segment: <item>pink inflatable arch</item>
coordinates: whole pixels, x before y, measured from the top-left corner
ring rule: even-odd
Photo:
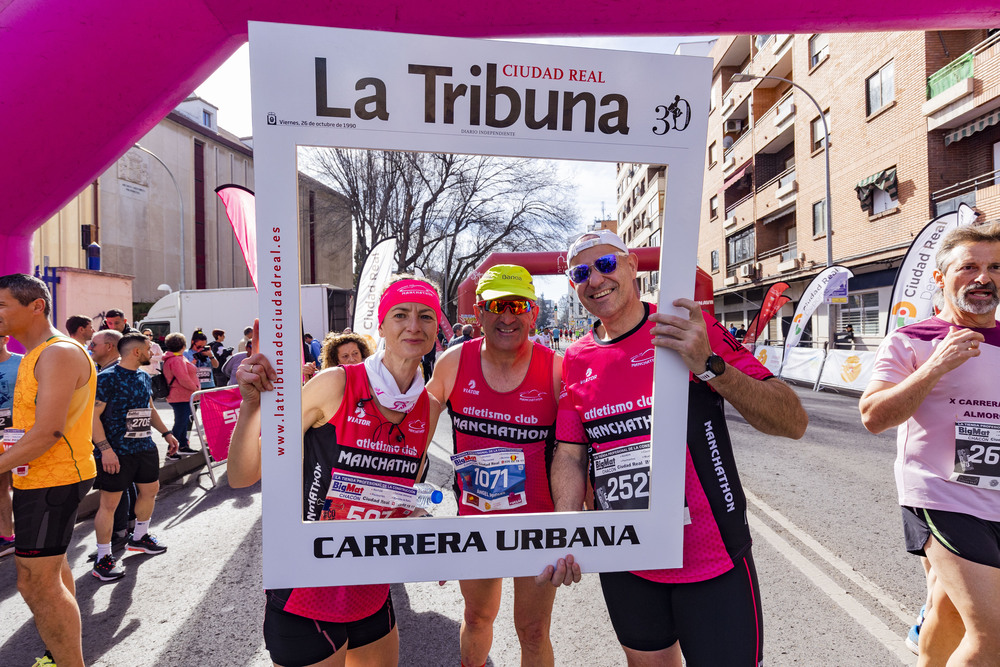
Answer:
[[[471,37],[530,35],[727,34],[743,33],[919,29],[965,29],[997,24],[1000,14],[996,0],[884,0],[876,7],[860,0],[829,0],[823,3],[789,3],[784,0],[637,3],[632,0],[511,0],[493,3],[471,3],[466,0],[391,0],[364,3],[351,0],[176,0],[168,3],[125,0],[0,0],[0,184],[0,274],[30,269],[32,232],[161,120],[247,39],[247,20],[253,20]]]

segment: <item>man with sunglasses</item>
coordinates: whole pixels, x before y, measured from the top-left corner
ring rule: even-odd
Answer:
[[[89,351],[98,371],[106,370],[115,366],[119,362],[120,358],[117,348],[117,344],[123,335],[115,329],[107,329],[95,333],[88,346]]]
[[[715,320],[690,299],[675,299],[671,305],[687,311],[683,317],[656,312],[655,306],[640,301],[636,278],[638,260],[616,234],[605,229],[579,237],[568,250],[569,276],[585,309],[598,318],[592,331],[567,348],[563,368],[563,389],[556,428],[558,444],[552,465],[551,484],[556,511],[577,511],[583,506],[588,466],[595,491],[595,509],[646,509],[649,499],[633,492],[627,500],[614,492],[623,475],[649,483],[656,472],[636,452],[650,452],[650,407],[608,416],[608,405],[650,405],[653,386],[653,345],[678,353],[690,371],[685,496],[690,519],[684,527],[683,568],[601,574],[602,589],[616,634],[631,664],[681,666],[682,653],[688,667],[759,664],[762,659],[761,609],[745,513],[746,506],[726,425],[723,399],[728,400],[752,426],[765,433],[800,438],[809,420],[793,390],[774,377]],[[537,578],[558,585],[580,581],[580,565],[567,556]],[[593,471],[615,469],[615,475],[599,475]],[[720,641],[719,628],[725,628],[725,637]]]
[[[528,340],[539,313],[531,275],[525,268],[513,265],[499,265],[487,270],[478,283],[475,312],[484,336],[447,350],[437,362],[428,391],[448,407],[452,419],[458,472],[455,483],[460,515],[539,512],[554,511],[547,478],[554,442],[554,428],[561,377],[561,357],[544,346]],[[555,588],[537,586],[530,576],[514,578],[514,622],[521,646],[522,664],[552,666],[554,659],[549,630]],[[477,667],[486,663],[492,643],[494,622],[500,608],[501,578],[460,581],[465,607],[460,639],[462,666]],[[494,483],[483,485],[483,478]]]

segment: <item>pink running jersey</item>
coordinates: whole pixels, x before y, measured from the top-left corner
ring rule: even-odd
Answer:
[[[650,439],[654,352],[648,316],[656,307],[646,303],[646,318],[635,329],[612,341],[604,342],[590,332],[568,348],[563,362],[563,387],[556,429],[557,441],[589,445],[591,482],[595,484],[595,507],[599,507],[594,461],[636,448]],[[683,529],[683,568],[634,572],[640,577],[662,583],[686,583],[706,580],[724,574],[750,548],[751,540],[746,521],[746,503],[737,471],[724,414],[724,401],[709,385],[692,377],[689,386],[685,496],[691,520]],[[703,312],[712,351],[725,359],[727,364],[758,380],[773,376],[718,321]],[[648,470],[647,476],[655,480],[654,470]]]
[[[339,472],[413,486],[427,445],[430,412],[427,391],[423,391],[414,407],[397,427],[384,419],[372,399],[364,364],[343,366],[347,376],[344,396],[338,411],[327,424],[307,431],[304,438],[304,515],[307,520],[318,520],[333,472]],[[389,584],[286,589],[267,591],[272,601],[285,599],[284,611],[312,619],[333,622],[348,622],[365,618],[376,612],[385,602],[389,593]]]
[[[987,521],[1000,521],[1000,462],[994,460],[1000,429],[1000,389],[995,374],[1000,368],[1000,327],[972,329],[985,337],[978,357],[971,358],[942,377],[909,419],[898,427],[895,472],[899,503],[904,506],[948,511],[971,515]],[[899,384],[927,361],[950,331],[951,324],[937,317],[933,317],[898,329],[884,339],[878,350],[871,379]]]
[[[482,338],[463,343],[456,380],[447,404],[453,425],[454,449],[456,453],[498,447],[523,450],[525,460],[525,486],[526,504],[512,509],[494,510],[489,514],[508,513],[549,512],[554,510],[549,487],[548,475],[554,444],[554,428],[559,398],[553,395],[553,350],[535,342],[526,376],[517,388],[508,392],[497,392],[490,387],[483,376],[480,355]],[[486,513],[463,502],[462,477],[456,476],[455,484],[460,516]]]

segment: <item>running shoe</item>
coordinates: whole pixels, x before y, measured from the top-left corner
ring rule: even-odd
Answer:
[[[165,458],[166,461],[169,462],[176,461],[180,461],[182,457],[179,453],[175,453],[173,454],[167,454]]]
[[[108,554],[95,563],[92,571],[92,575],[103,581],[114,581],[120,579],[125,576],[125,571],[123,567],[118,564],[112,555]]]
[[[199,453],[200,450],[195,450],[187,446],[185,447],[178,447],[177,454],[181,456],[188,456],[193,455]]]
[[[129,551],[135,551],[155,555],[161,554],[168,550],[166,546],[159,543],[156,537],[148,533],[138,540],[129,539],[127,547]]]
[[[122,531],[114,535],[111,544],[111,548],[112,554],[118,554],[126,549],[131,533],[126,531]],[[89,553],[87,560],[92,562],[97,560],[97,549]]]
[[[0,536],[0,557],[5,556],[14,552],[15,544],[14,539],[7,539]]]
[[[56,667],[56,664],[50,652],[47,649],[45,653],[42,657],[36,658],[36,660],[31,667]]]
[[[908,635],[905,641],[907,648],[916,655],[919,655],[919,633],[924,621],[925,613],[925,606],[922,606],[915,625],[910,628]]]

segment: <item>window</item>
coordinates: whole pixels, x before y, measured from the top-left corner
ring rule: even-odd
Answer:
[[[849,294],[847,303],[842,305],[839,310],[839,323],[838,330],[842,331],[848,324],[852,325],[856,335],[880,335],[879,316],[879,301],[877,291]]]
[[[207,110],[203,110],[203,124],[205,127],[212,128],[213,126],[213,114]]]
[[[755,243],[754,228],[750,227],[745,231],[727,238],[727,266],[737,265],[752,260],[755,253]]]
[[[829,47],[829,34],[814,34],[809,41],[810,69],[815,67],[828,57]]]
[[[708,160],[710,168],[716,164],[718,159],[718,149],[717,142],[713,142],[709,145],[708,152]]]
[[[993,167],[996,174],[994,181],[994,185],[1000,185],[1000,142],[993,143]]]
[[[894,101],[894,64],[891,60],[877,72],[868,78],[866,82],[867,94],[867,100],[866,111],[869,116]]]
[[[719,199],[718,195],[714,195],[716,196],[711,197],[709,202],[710,208],[710,218],[713,219],[717,218],[719,214]]]
[[[813,216],[813,237],[824,235],[826,231],[826,209],[825,200],[822,200],[813,204],[812,212]]]
[[[894,198],[884,190],[877,188],[873,190],[873,207],[871,215],[876,215],[892,209],[898,207],[898,200]]]
[[[823,119],[818,116],[811,121],[811,149],[814,153],[824,147],[825,143],[825,139],[823,123]],[[827,127],[826,130],[828,134],[831,131],[830,120],[830,113],[828,108],[824,113]]]
[[[711,250],[711,270],[714,272],[719,270],[719,250]]]

